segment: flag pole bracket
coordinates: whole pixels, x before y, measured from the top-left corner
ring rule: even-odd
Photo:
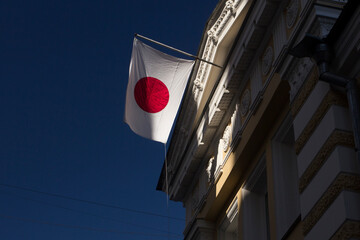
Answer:
[[[135,34],[135,38],[138,37],[146,40],[164,47],[172,50],[183,54],[193,58],[200,61],[210,64],[219,68],[221,68],[223,67],[212,62],[206,60],[194,55],[178,49],[162,43],[149,38],[136,33]]]

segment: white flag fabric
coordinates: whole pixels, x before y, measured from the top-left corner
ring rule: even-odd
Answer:
[[[134,38],[132,54],[129,71],[129,78],[126,96],[125,117],[125,121],[136,134],[155,141],[166,143],[179,107],[186,85],[195,61],[178,58],[168,55],[149,46]]]

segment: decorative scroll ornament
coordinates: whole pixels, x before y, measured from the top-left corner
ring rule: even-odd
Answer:
[[[294,25],[298,15],[299,9],[299,4],[298,0],[291,0],[289,4],[286,9],[287,9],[286,14],[286,24],[288,28],[290,28]]]
[[[208,178],[208,182],[211,182],[212,176],[212,172],[214,157],[212,157],[211,159],[210,157],[206,170]]]
[[[204,85],[201,80],[197,78],[194,82],[193,91],[194,100],[197,101],[197,99],[198,99],[200,95],[203,90]]]
[[[242,117],[246,116],[246,115],[248,112],[250,104],[251,98],[250,94],[250,90],[248,89],[246,89],[243,94],[241,99],[240,108],[241,115]]]
[[[232,0],[228,0],[225,5],[225,9],[230,10],[231,13],[234,13],[235,9],[234,1]]]
[[[200,91],[203,91],[203,83],[200,83],[202,82],[198,79],[197,78],[194,82],[195,87]]]
[[[227,151],[230,144],[231,128],[230,126],[227,126],[225,129],[222,140],[223,140],[223,151],[225,152]]]
[[[317,36],[321,38],[325,38],[329,33],[333,27],[336,21],[336,19],[332,18],[322,17],[318,16],[317,19],[313,25],[312,29],[310,32],[311,35]]]
[[[210,40],[212,40],[214,44],[217,44],[218,40],[218,36],[216,34],[214,30],[210,30],[206,33],[208,33],[208,36]]]
[[[266,50],[262,58],[262,63],[261,65],[262,69],[262,73],[263,75],[267,75],[269,72],[270,71],[273,60],[274,52],[273,53],[273,49],[270,45]]]
[[[208,61],[212,61],[212,59],[216,51],[216,46],[222,33],[231,22],[237,10],[242,2],[242,0],[228,0],[225,5],[220,15],[214,24],[207,33],[208,34],[208,38],[205,45],[204,51],[202,55],[202,58]],[[209,72],[210,65],[203,62],[201,62],[197,73],[196,78],[197,83],[194,82],[193,93],[195,102],[198,102],[201,97],[204,85],[206,84],[206,77]]]
[[[231,118],[231,130],[232,134],[231,141],[235,141],[234,140],[237,134],[241,128],[241,118],[240,107],[240,103],[237,103],[235,107],[235,109],[233,114]]]
[[[222,164],[224,159],[223,156],[223,151],[222,151],[224,147],[224,139],[219,139],[219,141],[217,151],[216,164],[215,173],[217,172],[219,168]]]
[[[292,101],[298,92],[303,83],[314,65],[310,58],[302,58],[290,73],[289,75],[288,73],[287,79],[289,80],[290,90],[290,100]]]

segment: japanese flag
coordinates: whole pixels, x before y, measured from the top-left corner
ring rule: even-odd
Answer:
[[[174,121],[191,71],[195,61],[177,58],[161,52],[149,46],[134,38],[131,62],[130,61],[129,78],[126,96],[125,117],[125,121],[136,134],[155,141],[166,143]]]

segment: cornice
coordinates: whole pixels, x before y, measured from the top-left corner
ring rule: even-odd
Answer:
[[[202,58],[208,61],[213,61],[220,39],[223,38],[224,31],[226,27],[235,21],[236,11],[239,9],[240,3],[248,2],[245,0],[227,0],[225,5],[220,15],[213,26],[207,31],[206,36],[207,34],[206,42],[202,56]],[[201,62],[194,81],[193,92],[194,99],[199,107],[200,102],[203,91],[206,84],[206,79],[208,75],[209,71],[212,67],[208,64],[204,62]]]
[[[191,150],[202,146],[203,142],[201,138],[205,137],[200,133],[194,135],[196,135],[195,139],[188,139],[193,131],[192,126],[196,120],[194,116],[203,110],[199,107],[206,86],[206,82],[210,73],[214,67],[204,62],[200,62],[197,69],[195,69],[192,78],[193,84],[190,84],[191,90],[187,95],[182,108],[181,114],[175,128],[172,141],[169,149],[168,158],[173,169],[177,169],[183,160],[180,161],[180,152],[184,152],[186,147],[187,146],[192,145],[188,150],[187,148],[185,158],[191,157],[195,154]],[[234,23],[244,7],[248,4],[252,2],[252,0],[227,0],[220,11],[218,10],[213,14],[218,15],[217,21],[209,20],[209,23],[213,22],[213,24],[204,34],[203,40],[206,44],[202,45],[203,50],[198,51],[201,53],[200,57],[208,61],[214,62],[214,59],[217,51],[229,29]],[[162,183],[161,176],[159,182],[157,189],[163,189]],[[220,74],[219,69],[215,69],[219,75]],[[228,93],[226,89],[224,89],[224,93]],[[217,111],[213,111],[212,114],[216,114]],[[174,175],[169,177],[171,178],[175,177]],[[186,108],[186,112],[182,110]],[[186,170],[189,166],[185,166]],[[164,176],[164,171],[161,175]],[[221,98],[223,94],[219,97]]]

